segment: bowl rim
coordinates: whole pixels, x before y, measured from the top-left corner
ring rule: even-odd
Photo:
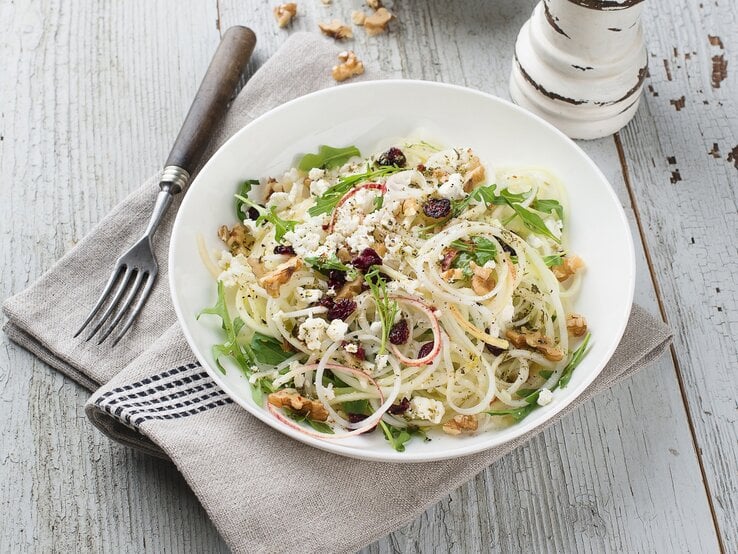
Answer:
[[[171,232],[168,256],[168,279],[170,294],[177,318],[188,345],[204,369],[232,400],[252,415],[277,431],[310,446],[339,455],[371,461],[399,463],[416,463],[452,459],[470,455],[505,445],[538,428],[545,426],[579,397],[601,373],[611,358],[620,342],[627,326],[634,298],[636,272],[635,249],[631,230],[624,210],[611,184],[600,168],[578,144],[549,122],[510,101],[479,90],[463,86],[432,81],[411,79],[380,79],[327,87],[293,99],[267,111],[239,129],[221,145],[203,166],[185,191],[185,195],[179,208]],[[510,436],[501,441],[491,432],[487,440],[481,440],[461,446],[450,451],[408,452],[398,452],[389,447],[381,449],[362,449],[312,437],[284,425],[270,415],[266,409],[252,406],[240,398],[200,351],[190,330],[189,323],[178,300],[174,268],[174,246],[184,219],[182,208],[191,196],[186,194],[192,186],[199,186],[200,176],[207,168],[218,163],[219,157],[251,127],[279,112],[291,109],[293,105],[324,96],[350,94],[352,90],[380,87],[393,87],[397,86],[418,87],[451,91],[458,93],[475,95],[503,106],[537,122],[547,128],[571,146],[599,177],[612,201],[625,234],[624,239],[628,263],[627,280],[627,301],[619,315],[620,323],[616,333],[612,334],[602,359],[579,385],[564,397],[557,400],[556,404],[541,421],[531,420],[519,422]]]

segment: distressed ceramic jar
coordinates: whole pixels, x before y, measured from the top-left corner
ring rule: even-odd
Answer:
[[[542,0],[535,8],[531,17],[522,28],[517,39],[510,84],[510,92],[515,102],[548,120],[572,138],[592,139],[612,134],[628,123],[637,110],[647,69],[647,58],[640,21],[644,0]]]

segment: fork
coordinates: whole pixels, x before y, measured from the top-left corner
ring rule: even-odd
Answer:
[[[232,26],[226,31],[213,57],[165,164],[159,183],[160,188],[150,220],[141,238],[116,261],[114,268],[100,296],[74,337],[78,336],[95,320],[85,340],[88,341],[100,331],[97,343],[101,344],[118,328],[110,346],[115,346],[130,328],[143,308],[154,286],[158,272],[158,266],[152,246],[153,237],[174,196],[183,191],[191,176],[201,160],[212,133],[225,114],[241,75],[254,49],[256,37],[250,29],[240,26]],[[96,317],[104,305],[104,311]]]

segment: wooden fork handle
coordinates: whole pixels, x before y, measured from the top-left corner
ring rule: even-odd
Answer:
[[[256,37],[251,29],[241,26],[232,26],[225,33],[215,53],[167,159],[162,177],[162,184],[169,183],[168,189],[173,193],[180,192],[200,162],[203,154],[211,138],[226,112],[242,73],[255,47]]]

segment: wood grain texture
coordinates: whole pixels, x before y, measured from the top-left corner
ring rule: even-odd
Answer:
[[[145,176],[160,168],[222,31],[233,23],[251,26],[259,39],[249,69],[251,73],[279,47],[290,31],[279,30],[264,0],[162,2],[85,3],[73,9],[61,2],[0,5],[0,48],[11,78],[0,80],[0,236],[2,240],[2,289],[5,295],[20,289],[42,272]],[[564,551],[713,552],[719,548],[673,362],[667,356],[490,468],[408,525],[367,548],[364,552],[560,552]],[[81,409],[87,393],[0,337],[0,412],[6,421],[1,431],[0,507],[19,516],[0,528],[0,544],[13,551],[214,552],[227,550],[185,483],[169,464],[114,446],[90,427]],[[470,86],[506,97],[514,35],[532,10],[533,0],[455,2],[407,0],[388,6],[399,15],[389,35],[368,39],[360,28],[347,46],[355,49],[371,73],[437,80]],[[638,213],[660,230],[665,224],[640,201],[646,183],[670,180],[673,169],[662,164],[648,168],[640,151],[660,150],[664,138],[652,133],[654,111],[649,100],[645,130],[637,127],[622,134],[628,160],[640,165],[633,173]],[[613,183],[634,227],[635,219],[613,140],[582,143]],[[291,30],[317,31],[317,22],[339,17],[347,21],[360,1],[335,0],[329,7],[313,0],[300,2],[300,13]],[[637,301],[658,314],[659,307],[643,251],[638,249]],[[706,281],[717,277],[735,309],[735,286],[729,287],[728,257],[704,269]],[[690,44],[692,27],[683,37],[664,31],[650,36],[650,51],[670,51],[675,40]],[[718,460],[722,451],[717,429],[706,425],[697,442]],[[706,155],[685,166],[697,174],[713,164],[729,168],[727,143],[720,159]],[[670,290],[667,303],[700,302],[680,281]],[[676,133],[677,111],[667,103],[670,111],[658,112],[664,133]],[[721,335],[711,360],[722,365],[731,351]],[[715,499],[731,492],[730,484],[709,474]],[[725,175],[713,171],[711,186],[725,198]],[[671,253],[649,239],[651,258],[666,260]],[[715,120],[721,148],[734,126]],[[713,370],[689,360],[696,381]],[[699,256],[728,255],[703,241]],[[710,7],[714,17],[731,15],[730,8]],[[667,206],[673,212],[694,206],[688,202]],[[726,99],[730,76],[718,91]],[[716,417],[734,417],[734,411],[722,410]],[[711,60],[705,85],[711,87]],[[662,8],[669,0],[650,0]],[[706,237],[704,226],[695,236]]]
[[[624,152],[631,168],[633,195],[637,198],[641,221],[661,293],[664,314],[676,333],[673,352],[679,366],[682,385],[726,552],[738,552],[738,426],[736,422],[738,390],[738,349],[735,338],[738,331],[738,150],[738,9],[736,2],[703,3],[675,0],[655,9],[647,4],[646,22],[651,40],[652,68],[644,104],[633,123],[621,133]]]

